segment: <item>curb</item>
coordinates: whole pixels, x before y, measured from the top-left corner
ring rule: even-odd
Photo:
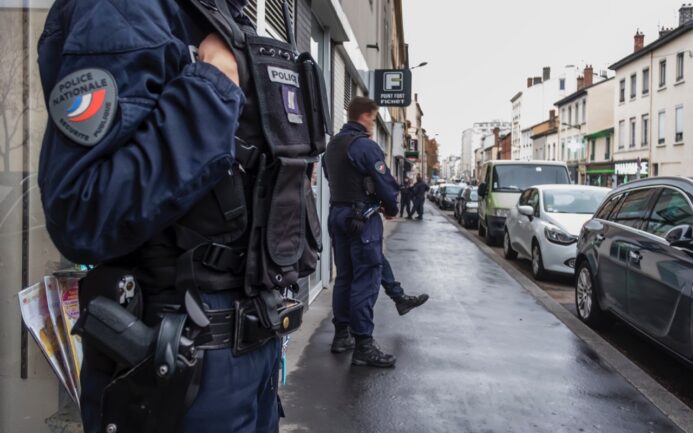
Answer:
[[[488,246],[470,232],[459,226],[452,217],[433,207],[427,206],[454,225],[459,232],[476,246],[513,278],[548,310],[554,315],[601,357],[665,415],[678,427],[686,433],[693,433],[693,412],[680,400],[652,378],[644,371],[556,301],[529,278],[497,254]]]

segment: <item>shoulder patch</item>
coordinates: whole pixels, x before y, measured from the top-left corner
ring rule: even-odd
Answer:
[[[49,100],[49,114],[58,129],[73,141],[81,145],[91,147],[98,143],[110,128],[115,117],[117,105],[117,86],[114,78],[109,72],[103,69],[92,68],[79,70],[66,76],[57,83],[51,92]]]
[[[385,174],[386,170],[386,166],[384,162],[383,161],[379,161],[375,163],[375,170],[381,174]]]

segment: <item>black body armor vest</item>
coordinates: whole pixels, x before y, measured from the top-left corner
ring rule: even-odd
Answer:
[[[139,265],[138,277],[145,287],[163,290],[175,285],[177,293],[184,293],[192,287],[204,291],[219,291],[243,288],[247,296],[254,296],[261,292],[295,286],[298,280],[314,272],[322,245],[319,219],[311,185],[314,162],[325,149],[327,134],[331,134],[330,119],[322,71],[308,53],[297,54],[291,34],[290,43],[257,36],[250,22],[242,16],[237,23],[231,16],[225,0],[181,0],[215,28],[233,51],[238,64],[240,84],[246,98],[236,138],[236,168],[182,218],[131,255],[130,259]]]
[[[339,203],[343,204],[360,202],[364,203],[368,201],[368,197],[365,190],[365,184],[367,176],[359,172],[351,162],[348,156],[348,151],[351,144],[357,139],[366,136],[361,134],[354,134],[344,133],[336,136],[330,143],[323,158],[324,163],[329,177],[330,199],[332,203]]]

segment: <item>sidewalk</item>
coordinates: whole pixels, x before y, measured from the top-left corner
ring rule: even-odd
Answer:
[[[508,274],[466,238],[440,214],[427,209],[424,221],[402,221],[395,226],[387,241],[387,255],[404,289],[413,294],[425,291],[432,295],[427,304],[403,317],[398,316],[392,302],[382,292],[376,307],[376,339],[384,350],[396,353],[398,360],[396,368],[385,370],[350,366],[350,354],[334,355],[328,351],[333,332],[329,307],[331,292],[326,290],[311,307],[305,327],[294,339],[292,351],[302,351],[289,375],[287,385],[280,390],[287,416],[280,427],[283,432],[349,433],[518,432],[594,432],[617,433],[681,432],[674,424]]]

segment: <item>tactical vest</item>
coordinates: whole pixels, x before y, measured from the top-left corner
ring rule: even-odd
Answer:
[[[328,146],[323,159],[329,177],[330,199],[332,203],[340,203],[344,204],[348,203],[367,202],[368,198],[365,188],[365,184],[367,176],[359,172],[349,160],[348,151],[352,143],[358,139],[367,135],[361,134],[344,133],[336,135]]]
[[[186,293],[192,288],[204,291],[216,291],[243,288],[247,296],[252,297],[274,289],[297,288],[297,281],[315,271],[321,249],[321,227],[312,190],[314,164],[325,149],[325,136],[332,133],[322,70],[308,53],[297,54],[291,34],[289,43],[256,35],[252,26],[241,26],[231,17],[225,0],[186,0],[215,28],[232,50],[237,60],[241,87],[246,98],[236,138],[236,167],[214,189],[173,226],[132,254],[141,265],[138,276],[146,286],[164,287],[174,280],[177,292]]]

